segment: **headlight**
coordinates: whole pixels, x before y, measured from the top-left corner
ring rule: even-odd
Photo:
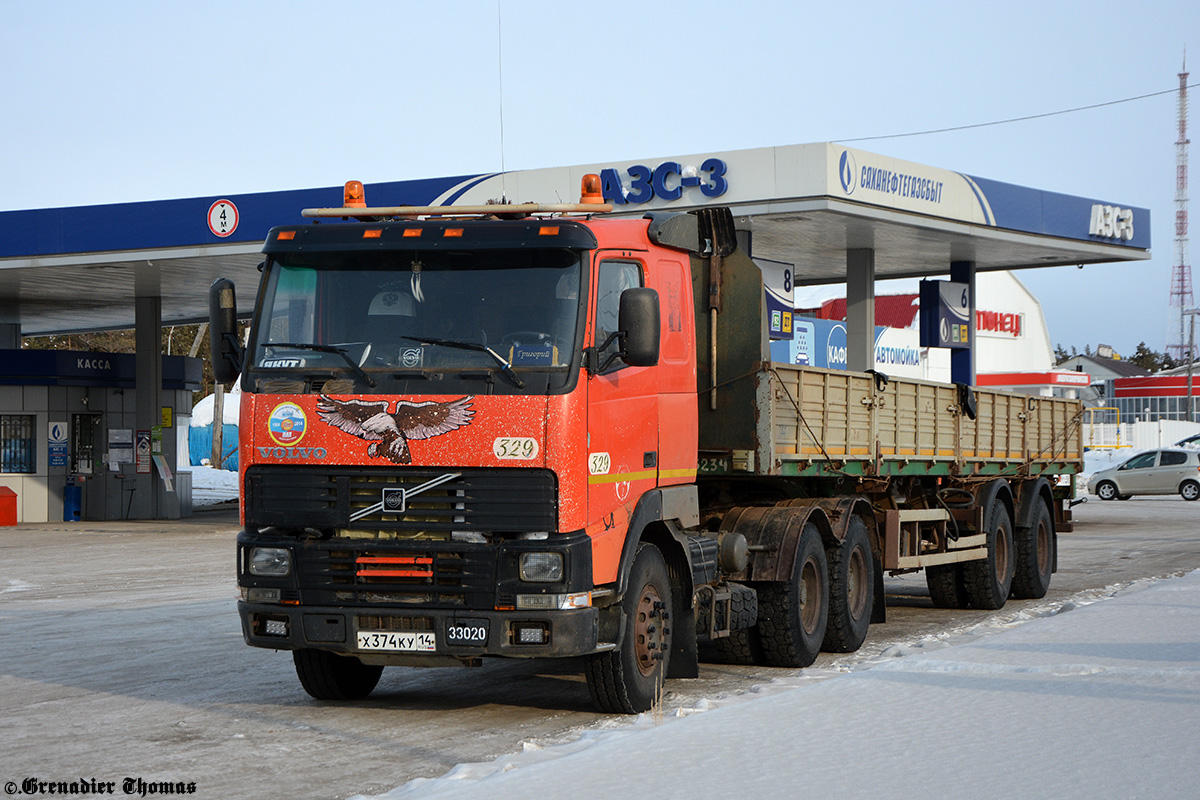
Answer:
[[[563,556],[558,552],[527,552],[520,555],[519,566],[519,575],[521,580],[527,582],[561,582],[564,574]]]
[[[249,570],[251,574],[258,576],[266,576],[281,577],[289,574],[291,565],[290,550],[283,548],[252,548],[250,553]]]

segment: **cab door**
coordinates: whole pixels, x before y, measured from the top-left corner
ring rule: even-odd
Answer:
[[[658,464],[658,388],[656,367],[630,367],[618,358],[597,374],[588,376],[588,517],[593,538],[593,562],[597,583],[615,579],[627,524],[640,495],[657,486]],[[628,251],[597,251],[592,276],[588,345],[601,349],[609,335],[617,330],[620,295],[624,290],[646,285],[646,264],[639,256]],[[601,365],[618,349],[615,342],[597,354]]]

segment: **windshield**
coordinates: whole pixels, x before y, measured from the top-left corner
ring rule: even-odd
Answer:
[[[564,382],[579,349],[576,345],[580,300],[581,253],[565,249],[365,253],[282,254],[270,264],[258,319],[252,369],[277,378],[283,375],[310,376],[316,371],[341,373],[356,382],[354,392],[399,391],[395,386],[369,387],[372,381],[444,379],[486,381],[500,391],[532,390],[547,391]]]

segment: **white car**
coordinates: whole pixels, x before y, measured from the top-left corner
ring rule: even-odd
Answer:
[[[1094,473],[1089,482],[1090,491],[1103,500],[1124,500],[1134,495],[1162,495],[1179,493],[1185,500],[1193,501],[1200,498],[1200,450],[1169,448],[1144,452],[1130,458],[1120,465]]]

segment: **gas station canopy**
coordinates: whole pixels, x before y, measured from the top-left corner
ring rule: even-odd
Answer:
[[[618,214],[640,216],[648,211],[685,211],[708,205],[728,205],[752,257],[794,264],[798,285],[846,282],[848,251],[872,251],[875,279],[941,275],[954,263],[969,262],[976,271],[1142,260],[1150,258],[1149,211],[1104,199],[1085,198],[1007,184],[826,143],[514,172],[366,184],[368,206],[483,204],[489,201],[564,202],[575,200],[583,174],[600,173],[605,194]],[[160,297],[163,324],[198,322],[207,318],[207,286],[218,277],[228,277],[241,287],[239,312],[248,315],[254,304],[261,246],[271,226],[304,223],[302,208],[341,206],[342,187],[0,213],[0,325],[12,325],[25,335],[133,327],[136,297]]]

